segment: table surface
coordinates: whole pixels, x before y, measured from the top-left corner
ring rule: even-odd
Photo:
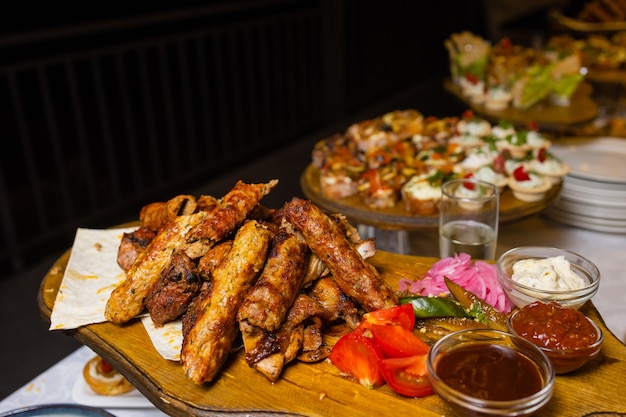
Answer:
[[[4,399],[0,404],[0,413],[29,406],[45,404],[76,404],[72,392],[76,379],[82,377],[82,370],[87,360],[94,356],[94,352],[87,347],[82,347],[77,350]],[[155,407],[145,408],[117,408],[106,408],[111,413],[118,417],[157,417],[166,415]]]
[[[600,289],[593,301],[608,327],[620,340],[626,341],[626,307],[623,303],[623,295],[626,290],[626,270],[619,261],[623,255],[626,244],[626,235],[602,233],[563,225],[541,217],[535,217],[501,227],[498,241],[498,255],[513,246],[532,245],[552,246],[565,248],[581,253],[598,265],[602,275]],[[88,347],[82,347],[0,402],[0,412],[33,405],[53,403],[75,403],[70,392],[86,361],[93,353]],[[431,232],[417,232],[410,237],[410,251],[425,256],[436,256],[437,244],[433,244]],[[110,408],[110,412],[117,416],[164,416],[162,412],[155,408],[134,409]],[[380,247],[386,243],[381,240]]]

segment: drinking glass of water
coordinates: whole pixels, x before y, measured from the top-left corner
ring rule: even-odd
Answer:
[[[469,178],[448,181],[442,185],[442,198],[440,206],[439,229],[440,258],[450,257],[460,253],[467,253],[474,259],[480,259],[491,260],[495,259],[495,254],[498,230],[499,214],[499,190],[494,184]]]

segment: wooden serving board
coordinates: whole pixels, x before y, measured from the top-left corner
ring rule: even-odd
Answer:
[[[106,323],[90,325],[66,332],[94,350],[117,368],[158,408],[172,416],[208,416],[220,413],[271,414],[313,416],[330,416],[415,415],[437,417],[453,414],[437,395],[414,399],[397,395],[386,386],[376,389],[369,389],[342,377],[334,366],[327,362],[313,364],[293,363],[288,366],[278,382],[272,384],[246,365],[242,351],[233,353],[218,379],[212,384],[197,386],[186,378],[180,364],[162,359],[153,347],[141,323],[136,320],[123,326]],[[609,332],[594,306],[589,302],[582,308],[583,312],[599,323],[605,334],[605,340],[601,354],[577,372],[563,376],[557,376],[553,399],[537,416],[580,416],[601,411],[626,412],[626,407],[623,396],[623,385],[626,380],[626,346]],[[437,259],[378,252],[370,261],[395,289],[400,278],[419,278]],[[69,257],[69,250],[56,262],[42,281],[38,295],[38,303],[43,318],[49,322],[54,303]]]
[[[439,214],[428,216],[420,216],[412,214],[406,210],[404,203],[400,200],[393,208],[372,209],[363,202],[360,196],[356,195],[342,199],[332,199],[325,196],[321,191],[319,170],[310,164],[301,176],[301,188],[305,196],[321,208],[331,213],[341,213],[355,223],[365,224],[384,229],[413,231],[418,230],[438,228]],[[546,209],[558,196],[562,185],[558,184],[552,187],[543,199],[537,202],[531,203],[524,202],[514,198],[512,191],[506,187],[500,197],[500,204],[499,221],[504,223],[529,217]]]

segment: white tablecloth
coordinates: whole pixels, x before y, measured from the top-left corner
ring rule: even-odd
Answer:
[[[93,351],[83,346],[44,372],[27,384],[4,399],[0,404],[0,413],[24,407],[45,404],[76,404],[72,395],[73,388],[78,378],[82,378],[82,370],[86,362],[95,355]],[[153,406],[146,408],[106,408],[106,410],[118,417],[150,417],[167,416],[162,412]]]

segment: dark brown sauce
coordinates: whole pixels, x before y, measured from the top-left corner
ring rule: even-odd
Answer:
[[[446,384],[454,389],[470,396],[487,400],[503,401],[520,399],[538,392],[544,385],[540,370],[536,364],[526,356],[512,349],[500,345],[482,344],[470,344],[442,354],[436,365],[437,374]]]

